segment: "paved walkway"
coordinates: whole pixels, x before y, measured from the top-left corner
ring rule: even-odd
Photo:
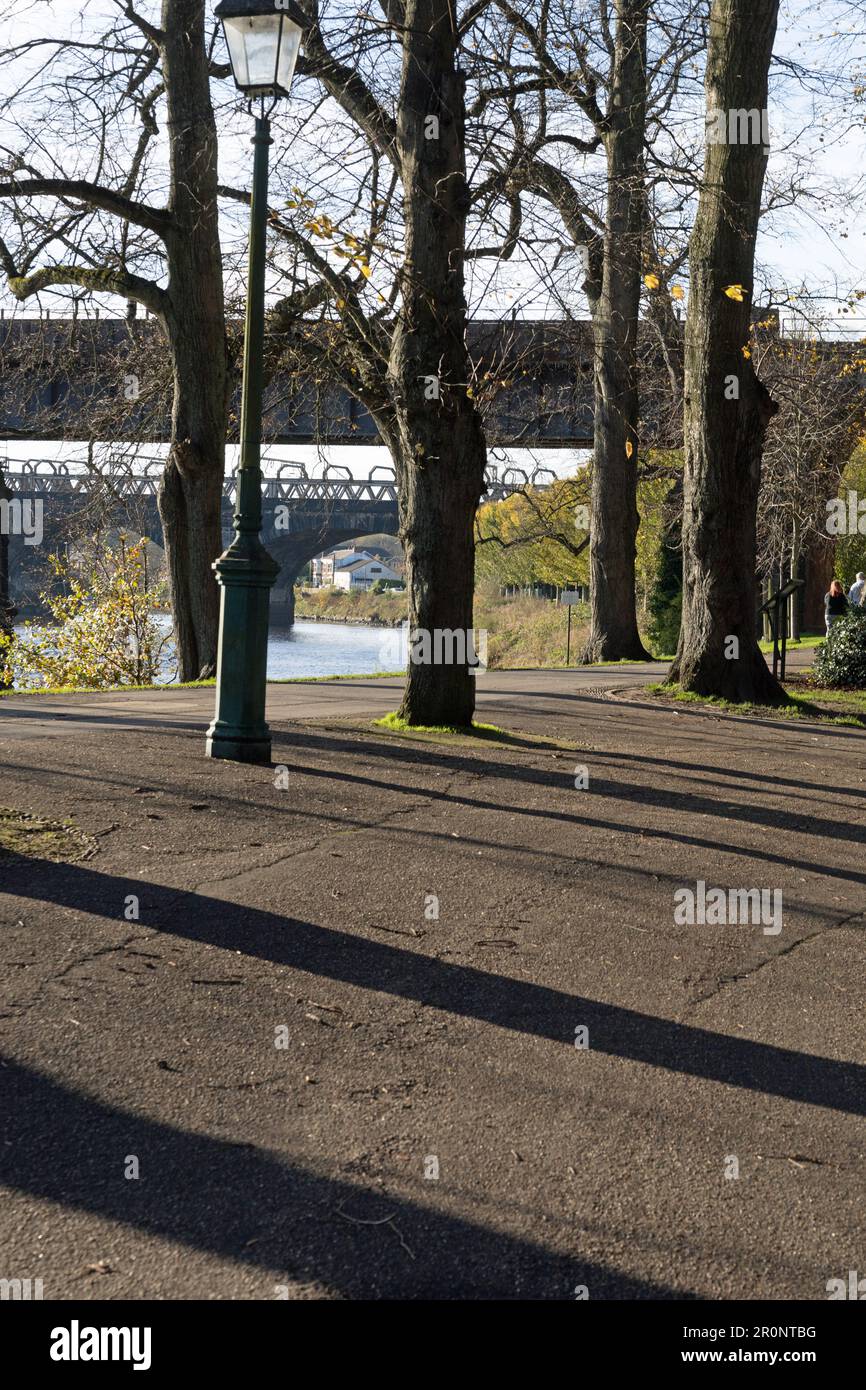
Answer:
[[[107,723],[127,729],[174,726],[195,729],[208,724],[213,716],[214,692],[212,688],[48,697],[6,696],[0,701],[0,726],[7,737],[55,734],[63,736],[62,721],[95,729]],[[500,716],[507,722],[526,708],[538,716],[551,702],[577,695],[589,701],[665,679],[668,663],[650,662],[541,671],[517,670],[486,672],[478,678],[478,720],[496,723],[494,716]],[[327,716],[376,718],[398,706],[403,678],[363,678],[316,682],[272,682],[268,688],[268,717],[271,722]],[[808,649],[789,652],[788,672],[810,665],[814,654]]]
[[[369,717],[395,707],[399,682],[370,680],[270,687],[275,760],[289,775],[202,758],[213,691],[0,700],[1,804],[51,819],[75,818],[83,857],[71,864],[0,857],[2,990],[0,1277],[42,1277],[46,1298],[486,1297],[568,1299],[583,1285],[591,1298],[825,1298],[826,1281],[863,1265],[866,744],[860,731],[773,718],[750,721],[655,705],[640,693],[646,667],[573,672],[499,672],[479,679],[479,717],[518,732],[513,743],[412,741],[369,730]],[[785,906],[778,936],[751,925],[676,925],[673,893],[702,879],[710,886],[780,889]],[[590,787],[575,789],[575,769],[586,766]]]
[[[207,726],[214,713],[214,689],[202,688],[49,697],[7,696],[0,700],[0,718],[4,732],[27,734],[32,726],[41,734],[63,732],[58,726],[62,720],[93,729],[107,723],[123,728],[185,727],[191,729]],[[662,679],[667,668],[658,662],[610,667],[581,668],[564,672],[515,670],[483,673],[477,680],[478,704],[477,719],[493,723],[493,712],[514,714],[530,699],[567,697],[577,692],[585,699],[599,698],[606,691],[623,689]],[[268,718],[270,722],[331,716],[373,719],[398,707],[403,678],[361,677],[356,679],[313,682],[273,682],[268,685]]]

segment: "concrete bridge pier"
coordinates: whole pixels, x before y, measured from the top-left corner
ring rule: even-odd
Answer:
[[[275,586],[271,591],[270,604],[270,625],[280,628],[289,628],[294,625],[295,617],[295,606],[294,581],[290,577],[287,581],[281,573]]]

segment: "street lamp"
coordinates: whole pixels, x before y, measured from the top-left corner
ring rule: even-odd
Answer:
[[[263,381],[264,294],[268,192],[268,149],[271,143],[269,116],[278,98],[288,94],[301,42],[301,29],[283,13],[277,0],[222,0],[214,12],[222,21],[235,83],[250,100],[261,99],[255,123],[247,304],[246,308],[239,458],[233,542],[214,565],[221,593],[215,717],[207,732],[207,754],[211,757],[268,764],[271,758],[271,737],[265,718],[267,648],[270,590],[280,569],[261,542],[262,507],[261,440]]]

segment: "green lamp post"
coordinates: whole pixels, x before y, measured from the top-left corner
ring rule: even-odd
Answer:
[[[232,543],[214,565],[221,594],[215,717],[207,732],[207,754],[211,757],[266,764],[271,760],[271,737],[265,718],[267,652],[270,590],[280,569],[261,542],[262,509],[261,436],[263,383],[264,297],[268,195],[268,152],[271,142],[269,116],[278,97],[288,95],[301,41],[301,29],[282,12],[278,0],[221,0],[214,13],[222,20],[235,84],[250,100],[261,99],[255,124],[248,283],[245,329],[239,460]]]

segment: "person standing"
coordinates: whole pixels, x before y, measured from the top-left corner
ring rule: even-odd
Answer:
[[[840,582],[834,579],[831,583],[829,592],[825,596],[825,621],[826,631],[828,635],[834,623],[848,611],[848,602]]]
[[[866,576],[862,571],[857,573],[855,582],[852,585],[848,593],[848,604],[852,607],[856,607],[862,605],[866,588]]]

